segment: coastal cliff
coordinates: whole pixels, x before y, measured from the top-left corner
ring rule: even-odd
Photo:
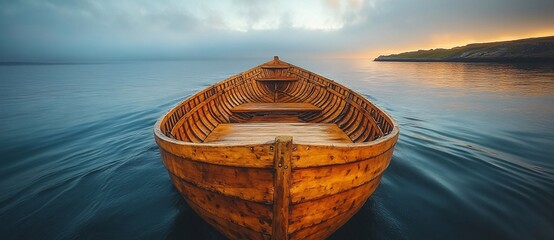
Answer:
[[[554,35],[548,37],[532,38],[509,41],[470,44],[465,46],[450,48],[452,49],[439,49],[422,50],[389,55],[382,55],[373,60],[378,61],[401,61],[424,62],[541,62],[543,61],[554,62]]]

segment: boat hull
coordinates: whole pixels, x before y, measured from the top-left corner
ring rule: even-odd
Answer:
[[[157,122],[154,130],[156,141],[160,148],[162,159],[174,185],[194,211],[215,228],[230,239],[324,239],[334,232],[357,212],[378,186],[381,178],[391,159],[398,136],[398,129],[395,122],[385,113],[358,94],[332,81],[292,65],[288,65],[285,73],[287,82],[278,87],[286,92],[309,96],[301,101],[312,103],[324,111],[299,115],[304,121],[330,123],[336,123],[353,141],[349,143],[316,144],[297,142],[290,136],[277,136],[274,141],[262,143],[245,143],[227,144],[202,142],[218,124],[245,121],[252,117],[242,113],[232,113],[232,107],[255,100],[284,102],[298,99],[286,94],[277,95],[261,83],[253,82],[257,79],[272,77],[281,69],[279,63],[265,70],[262,65],[217,84],[195,95],[179,104]],[[290,82],[292,74],[300,81]],[[239,99],[248,99],[242,103]],[[265,99],[269,94],[272,99]]]

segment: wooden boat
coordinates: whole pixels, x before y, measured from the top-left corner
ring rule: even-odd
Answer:
[[[359,94],[331,80],[282,61],[276,56],[273,61],[268,62],[220,82],[186,99],[157,121],[154,129],[156,141],[159,146],[163,161],[175,186],[193,209],[206,221],[230,239],[324,239],[340,227],[357,212],[379,184],[382,174],[389,164],[399,133],[398,127],[392,118]]]

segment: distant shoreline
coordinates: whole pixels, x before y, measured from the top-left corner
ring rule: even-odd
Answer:
[[[459,58],[447,59],[427,59],[405,58],[388,58],[384,59],[379,57],[374,59],[374,61],[391,62],[464,62],[477,63],[481,62],[486,63],[494,62],[501,63],[526,63],[524,62],[532,63],[536,63],[540,62],[547,63],[554,63],[554,58],[492,58],[470,59]]]
[[[548,37],[532,38],[501,42],[479,43],[469,44],[464,46],[447,49],[439,49],[421,50],[388,55],[382,55],[374,59],[374,61],[414,62],[509,62],[554,62],[554,36]]]

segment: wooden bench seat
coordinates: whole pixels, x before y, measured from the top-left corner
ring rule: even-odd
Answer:
[[[256,79],[256,81],[267,82],[287,82],[298,81],[299,79],[295,77],[270,77],[268,78],[262,78]]]
[[[207,137],[203,142],[210,143],[221,143],[230,144],[235,143],[258,144],[273,142],[277,136],[292,136],[295,143],[304,143],[308,144],[319,143],[323,144],[336,143],[352,143],[351,139],[335,124],[329,123],[231,123],[227,124],[219,124]]]
[[[268,64],[266,65],[262,65],[261,68],[264,69],[286,69],[290,67],[289,65],[281,64]]]
[[[308,103],[244,103],[233,108],[231,111],[237,113],[294,113],[315,112],[320,112],[321,108],[317,107],[312,104]]]

